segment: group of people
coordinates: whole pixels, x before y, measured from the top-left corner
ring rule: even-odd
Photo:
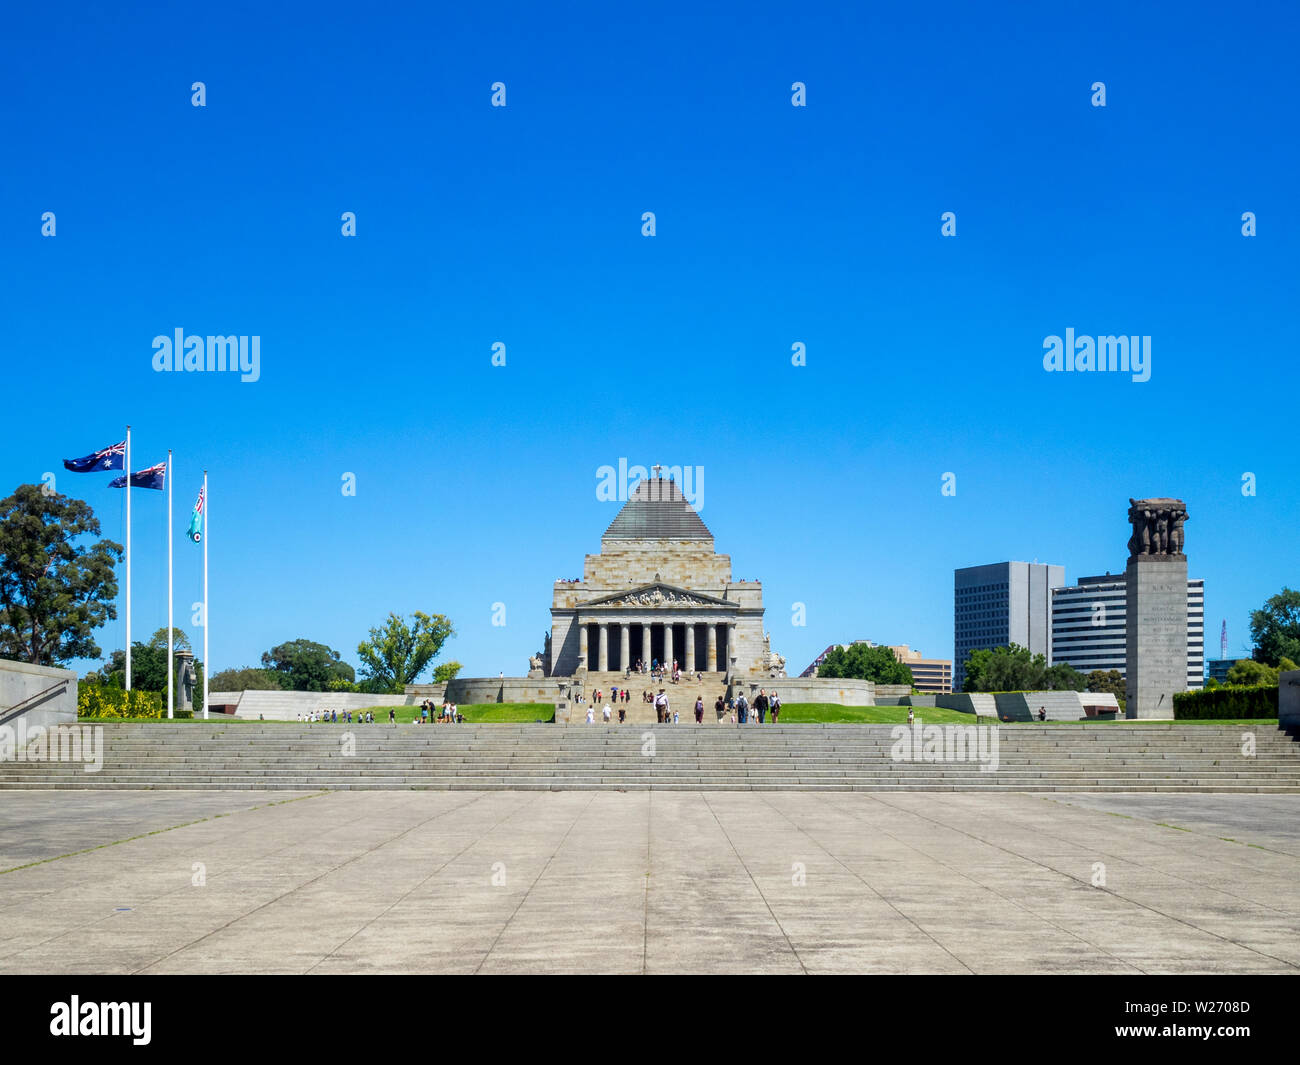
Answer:
[[[340,719],[340,711],[336,710],[314,710],[306,713],[298,712],[297,717],[298,722],[317,723],[337,723],[341,720],[347,725],[355,722],[352,710],[344,710]],[[356,711],[355,723],[360,723],[373,724],[375,719],[372,711]],[[390,721],[395,721],[394,711],[390,709]]]
[[[420,715],[415,719],[415,724],[442,723],[464,723],[464,717],[459,712],[457,704],[448,700],[439,707],[430,700],[426,699],[421,705]]]
[[[675,658],[671,663],[671,667],[666,663],[662,663],[655,658],[647,665],[644,660],[638,659],[629,670],[625,670],[625,676],[629,676],[633,673],[649,674],[654,681],[663,681],[666,675],[675,684],[680,682],[681,676],[681,670],[678,662]],[[696,681],[703,681],[703,672],[696,671]]]
[[[751,704],[743,692],[733,697],[719,695],[714,705],[715,714],[720,722],[725,716],[734,724],[765,724],[769,716],[773,725],[779,723],[781,704],[778,694],[774,689],[770,694],[763,688]],[[654,704],[658,724],[679,723],[679,712],[672,709],[668,693],[661,687],[657,693],[643,691],[642,701]],[[620,724],[626,721],[626,704],[630,693],[625,689],[613,689],[613,702],[618,706],[617,717]],[[698,695],[693,708],[696,724],[703,724],[705,706],[702,695]],[[603,723],[612,723],[614,711],[608,701],[601,712]],[[590,705],[586,712],[586,723],[593,724],[596,719],[595,705]],[[593,702],[599,704],[601,693],[597,691]]]
[[[753,724],[756,718],[758,724],[765,724],[770,713],[771,724],[778,724],[781,705],[778,693],[774,689],[769,695],[765,689],[761,689],[751,705],[743,692],[734,698],[723,699],[720,695],[715,705],[715,711],[720,718],[725,715],[729,716],[731,722],[741,724]]]

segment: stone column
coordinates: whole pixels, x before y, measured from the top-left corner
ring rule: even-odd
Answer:
[[[717,660],[717,622],[710,622],[707,627],[707,665],[708,671],[713,672],[717,671],[718,667]]]
[[[620,627],[620,668],[624,671],[629,670],[631,665],[630,654],[630,626],[625,622],[621,622]]]
[[[651,637],[652,635],[650,622],[646,621],[641,622],[642,644],[642,648],[641,659],[644,666],[648,671],[650,665],[652,649]]]
[[[588,634],[586,622],[582,619],[578,619],[579,633],[579,658],[580,668],[588,668]]]
[[[1131,719],[1173,719],[1173,694],[1187,689],[1188,599],[1188,561],[1182,549],[1182,524],[1186,519],[1186,508],[1180,499],[1160,498],[1133,501],[1129,516],[1134,528],[1126,570],[1126,716]]]
[[[728,670],[730,673],[738,658],[738,650],[736,642],[736,637],[737,625],[734,623],[728,623],[727,630],[727,642],[726,653],[728,661]]]
[[[598,670],[603,671],[608,671],[608,629],[609,627],[607,622],[600,622],[598,629]]]
[[[686,627],[685,638],[685,672],[690,673],[695,673],[695,645],[696,641],[695,626],[693,621],[688,620]]]
[[[671,620],[664,623],[664,666],[666,670],[671,671],[671,666],[673,659],[673,628]]]

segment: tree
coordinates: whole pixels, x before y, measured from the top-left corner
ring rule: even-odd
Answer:
[[[180,650],[193,651],[189,636],[180,628],[172,627],[172,640],[173,650]],[[167,627],[161,627],[151,636],[148,642],[148,647],[166,652],[168,641]]]
[[[1227,684],[1231,686],[1277,686],[1279,682],[1278,670],[1261,662],[1250,659],[1236,661],[1226,675]]]
[[[88,545],[76,543],[82,536],[99,536],[100,524],[91,507],[83,501],[57,494],[48,495],[37,485],[20,485],[12,496],[0,501],[0,656],[41,665],[56,665],[80,658],[100,658],[101,652],[91,633],[116,616],[117,585],[114,567],[123,554],[120,544],[104,539]]]
[[[281,690],[283,686],[283,675],[274,670],[252,667],[235,668],[220,671],[209,679],[209,687],[211,691],[228,692],[251,690]]]
[[[167,631],[165,627],[156,630],[147,642],[132,641],[131,687],[149,691],[165,692],[167,685]],[[119,648],[111,653],[108,663],[95,674],[89,674],[87,680],[98,678],[105,684],[125,687],[125,652]],[[184,630],[173,628],[173,645],[175,650],[191,650],[190,640]],[[196,660],[196,671],[201,676],[201,663]]]
[[[463,667],[458,661],[451,661],[441,664],[435,667],[433,677],[435,683],[445,683],[455,678]]]
[[[277,671],[285,688],[298,691],[326,691],[331,681],[339,679],[349,682],[355,681],[355,672],[350,665],[342,661],[340,653],[325,645],[300,638],[277,646],[261,655],[262,667]]]
[[[167,631],[165,627],[155,631],[147,642],[133,641],[131,668],[133,690],[165,693],[167,689]],[[107,663],[101,669],[88,673],[84,679],[88,683],[97,683],[109,687],[125,688],[125,651],[118,649],[112,652]],[[202,683],[205,666],[202,661],[194,659],[195,681],[193,702],[196,712],[202,711]],[[183,629],[173,628],[173,650],[191,650],[191,641]],[[210,682],[209,687],[214,691],[230,690],[221,688]]]
[[[1118,670],[1113,669],[1108,671],[1096,670],[1089,673],[1085,679],[1086,691],[1094,693],[1107,693],[1115,695],[1122,702],[1126,696],[1126,681]]]
[[[887,646],[870,646],[862,641],[842,648],[838,646],[829,652],[818,669],[818,677],[866,679],[880,685],[912,685],[913,679],[910,668],[899,660]]]
[[[416,611],[410,623],[395,614],[390,614],[382,627],[370,629],[369,639],[360,643],[357,650],[362,664],[364,681],[391,692],[400,692],[405,685],[415,682],[454,631],[449,619],[439,614],[432,615]]]
[[[1053,690],[1084,690],[1086,682],[1082,674],[1066,663],[1058,663],[1049,667],[1043,654],[1034,655],[1027,649],[1013,643],[992,649],[975,650],[969,654],[965,664],[966,673],[963,690],[967,692],[991,692]]]
[[[1300,661],[1300,592],[1285,586],[1280,593],[1269,598],[1261,610],[1252,611],[1250,625],[1251,636],[1255,646],[1253,657],[1255,661],[1276,667],[1283,657]]]
[[[1229,670],[1226,677],[1228,686],[1266,686],[1275,687],[1279,685],[1281,672],[1297,669],[1296,664],[1283,655],[1275,668],[1251,659],[1239,660]]]
[[[1084,691],[1086,687],[1086,679],[1083,674],[1067,663],[1057,663],[1045,669],[1043,685],[1044,690],[1065,691]]]

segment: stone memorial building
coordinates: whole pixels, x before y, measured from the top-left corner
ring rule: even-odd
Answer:
[[[785,664],[772,654],[763,630],[762,583],[732,579],[730,556],[715,552],[714,537],[673,480],[653,477],[641,481],[601,538],[601,553],[586,555],[581,580],[555,582],[551,610],[552,630],[540,664],[548,676],[573,676],[585,672],[622,672],[640,662],[678,663],[683,672],[741,676],[766,673]]]

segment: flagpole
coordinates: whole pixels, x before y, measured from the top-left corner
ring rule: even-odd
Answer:
[[[125,455],[124,459],[126,482],[125,490],[126,500],[126,553],[125,557],[126,599],[125,624],[126,629],[125,640],[125,689],[129,692],[132,686],[131,668],[131,479],[132,469],[131,462],[131,428],[128,424],[126,428]]]
[[[174,714],[173,653],[173,551],[172,508],[172,450],[168,450],[166,477],[167,511],[168,580],[168,601],[167,605],[168,627],[168,710],[167,717],[172,720]]]
[[[208,583],[208,543],[210,535],[210,502],[208,497],[207,470],[203,475],[203,511],[201,523],[201,533],[203,540],[203,591],[204,601],[203,660],[203,718],[208,719],[209,637],[209,625],[210,621]]]

